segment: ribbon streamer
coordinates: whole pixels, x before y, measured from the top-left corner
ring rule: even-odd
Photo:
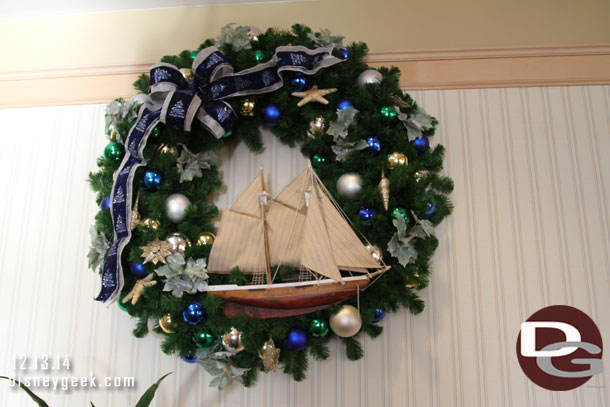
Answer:
[[[343,61],[332,56],[332,47],[323,47],[312,50],[301,46],[280,46],[269,61],[237,73],[233,73],[233,68],[221,52],[216,47],[209,47],[199,51],[192,64],[194,75],[193,83],[187,82],[177,67],[166,63],[154,64],[150,71],[149,102],[141,106],[136,123],[130,130],[125,142],[127,149],[112,188],[111,196],[114,237],[104,262],[101,291],[95,300],[104,302],[116,300],[124,284],[121,260],[121,254],[131,237],[131,218],[133,190],[133,179],[137,168],[147,164],[142,155],[150,133],[159,122],[187,132],[191,130],[192,123],[196,116],[202,126],[219,138],[229,130],[238,117],[225,99],[241,96],[271,92],[283,87],[282,71],[296,71],[311,75],[324,68]]]

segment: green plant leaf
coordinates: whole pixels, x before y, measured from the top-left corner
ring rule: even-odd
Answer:
[[[158,381],[148,388],[144,394],[141,397],[137,403],[135,407],[148,407],[152,401],[159,386],[162,380],[172,373],[173,372],[170,372],[161,377]]]
[[[0,376],[0,378],[4,379],[18,383],[21,388],[30,396],[34,402],[36,402],[39,407],[49,407],[48,404],[34,393],[27,387],[19,382],[14,380],[14,379],[4,376]]]

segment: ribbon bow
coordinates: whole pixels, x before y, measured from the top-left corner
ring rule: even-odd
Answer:
[[[198,53],[192,64],[193,82],[187,81],[176,66],[165,63],[154,64],[150,71],[149,102],[141,106],[137,120],[126,138],[126,153],[119,167],[111,192],[111,213],[114,231],[114,237],[105,259],[102,275],[102,287],[96,301],[115,301],[123,286],[121,254],[131,237],[131,207],[133,192],[133,179],[137,168],[146,164],[142,154],[150,133],[159,122],[187,132],[191,130],[192,123],[195,118],[218,139],[229,130],[238,117],[225,99],[234,97],[272,92],[283,86],[282,71],[296,71],[311,75],[342,60],[332,56],[332,47],[323,47],[312,50],[301,46],[280,46],[269,61],[237,73],[221,52],[216,47],[208,47]]]

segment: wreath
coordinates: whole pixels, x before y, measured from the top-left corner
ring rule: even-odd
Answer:
[[[447,195],[454,189],[452,180],[441,175],[445,147],[429,145],[438,123],[400,89],[398,68],[371,69],[363,60],[368,50],[365,43],[342,44],[343,37],[295,24],[290,32],[271,28],[263,33],[252,27],[226,25],[216,40],[207,40],[196,50],[165,57],[133,85],[140,93],[128,101],[116,99],[107,106],[105,131],[110,140],[89,179],[100,207],[91,230],[90,267],[101,274],[102,286],[97,301],[117,301],[119,306],[138,321],[133,332],[139,338],[152,331],[163,336],[162,351],[179,354],[185,362],[200,364],[214,377],[210,385],[223,389],[233,378],[252,386],[259,371],[282,370],[301,381],[307,368],[307,352],[319,361],[329,357],[328,342],[335,336],[344,341],[348,359],[359,360],[364,352],[356,336],[360,333],[375,337],[381,334],[384,314],[404,306],[416,315],[425,307],[417,292],[428,285],[429,262],[438,244],[433,230],[453,209]],[[282,143],[299,148],[311,166],[288,186],[303,182],[304,193],[284,192],[274,198],[266,193],[262,173],[222,217],[218,232],[215,226],[221,213],[210,200],[222,184],[215,160],[218,149],[244,141],[252,152],[262,148],[260,127],[269,128]],[[299,293],[314,293],[299,305],[272,304],[268,298],[277,285]],[[277,251],[268,247],[277,241],[294,259],[277,261]],[[228,292],[264,293],[255,300],[231,297]],[[278,226],[274,207],[293,215]],[[322,301],[318,291],[333,286]],[[234,287],[234,291],[217,290],[213,287]]]

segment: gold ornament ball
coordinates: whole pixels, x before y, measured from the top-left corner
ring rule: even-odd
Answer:
[[[143,225],[147,228],[152,230],[155,231],[159,229],[160,227],[160,222],[157,220],[149,218],[145,218],[141,223]]]
[[[231,330],[223,335],[222,339],[222,343],[224,347],[227,351],[238,352],[243,351],[244,347],[242,343],[242,335],[243,333],[232,327]]]
[[[192,71],[190,68],[181,68],[180,71],[183,76],[185,80],[189,81],[192,80],[193,76]]]
[[[379,262],[383,259],[381,250],[375,246],[370,244],[366,246],[366,247],[368,251],[371,255],[373,259]]]
[[[175,157],[179,156],[178,155],[178,151],[177,148],[173,146],[169,146],[165,144],[161,144],[158,149],[159,153],[164,154],[170,154]]]
[[[183,254],[187,246],[190,246],[190,243],[187,238],[183,235],[179,233],[174,233],[165,240],[172,245],[171,252]]]
[[[215,239],[215,235],[209,232],[204,232],[204,233],[200,235],[198,239],[196,244],[199,246],[212,245]]]
[[[310,122],[310,131],[312,134],[316,134],[324,132],[325,122],[323,117],[317,117],[316,119]]]
[[[255,102],[248,99],[245,99],[242,103],[240,110],[240,112],[243,116],[247,116],[251,117],[254,116]]]
[[[159,320],[159,326],[165,333],[169,334],[173,334],[177,328],[177,324],[174,322],[172,320],[171,314],[168,313],[161,318]]]
[[[406,165],[408,164],[408,160],[405,154],[397,152],[393,152],[388,158],[389,169],[393,169],[399,165]]]
[[[413,289],[418,287],[418,285],[417,278],[418,280],[420,276],[417,272],[413,274],[414,280],[411,281],[405,285],[406,288]]]
[[[362,325],[362,320],[359,311],[354,307],[350,305],[344,305],[339,312],[331,316],[329,320],[331,330],[338,336],[347,338],[356,335],[359,331]]]

